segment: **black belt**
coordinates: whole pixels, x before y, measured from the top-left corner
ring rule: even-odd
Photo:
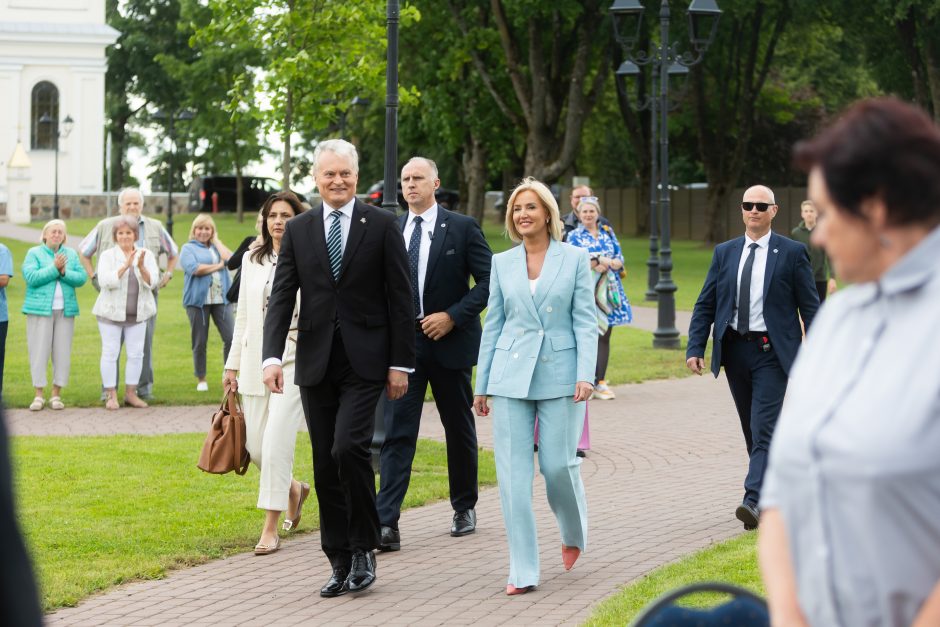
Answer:
[[[752,341],[767,337],[769,336],[767,331],[750,331],[746,333],[740,333],[736,330],[729,327],[728,329],[729,337],[742,339],[746,341]]]

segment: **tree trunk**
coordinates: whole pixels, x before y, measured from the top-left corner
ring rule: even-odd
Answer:
[[[486,153],[483,143],[480,139],[470,135],[465,143],[462,159],[462,168],[466,185],[466,194],[462,203],[463,213],[476,219],[478,223],[482,224],[484,215],[484,204],[486,181]]]
[[[284,149],[282,161],[282,190],[290,190],[291,156],[291,138],[293,119],[293,91],[288,88],[284,112],[284,132],[283,136],[284,144]]]

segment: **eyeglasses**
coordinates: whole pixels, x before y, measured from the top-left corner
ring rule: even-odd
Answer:
[[[751,211],[753,208],[760,212],[766,212],[768,208],[775,205],[775,203],[757,202],[745,201],[741,203],[741,209],[744,211]]]
[[[577,199],[581,202],[584,203],[584,202],[596,204],[598,202],[598,198],[595,196],[582,196],[578,197],[574,197]]]

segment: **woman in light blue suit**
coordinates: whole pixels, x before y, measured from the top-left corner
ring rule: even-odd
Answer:
[[[510,549],[510,572],[506,592],[511,595],[525,593],[539,583],[539,559],[536,528],[532,505],[534,422],[539,415],[539,468],[545,479],[548,500],[561,529],[563,566],[569,571],[587,543],[587,517],[585,497],[576,450],[584,420],[585,404],[592,392],[597,349],[596,317],[589,257],[586,251],[561,242],[563,228],[556,202],[546,185],[528,177],[510,194],[505,225],[510,238],[523,244],[493,257],[490,279],[490,295],[478,360],[474,408],[479,417],[491,413],[487,397],[492,397],[494,444],[501,502]]]

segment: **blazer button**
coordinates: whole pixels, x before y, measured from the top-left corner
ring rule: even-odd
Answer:
[[[538,333],[539,336],[543,336],[544,334],[543,330],[539,330]]]
[[[514,353],[513,356],[514,359],[518,359],[519,355],[518,353]]]
[[[541,359],[543,362],[548,362],[548,357],[543,356]]]
[[[550,313],[554,310],[553,309],[551,306],[548,306],[546,309],[547,312]]]

